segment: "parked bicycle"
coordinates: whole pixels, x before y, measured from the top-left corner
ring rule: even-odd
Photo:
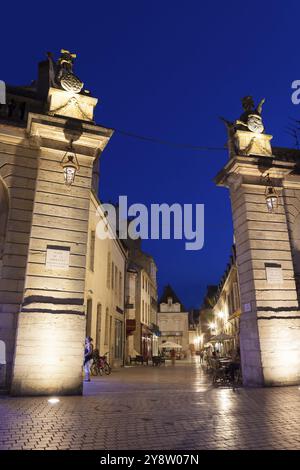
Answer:
[[[111,372],[111,367],[107,360],[107,356],[108,352],[104,355],[100,357],[99,350],[95,349],[93,353],[93,362],[91,366],[91,374],[94,376],[100,375],[102,376],[104,372],[108,376]]]

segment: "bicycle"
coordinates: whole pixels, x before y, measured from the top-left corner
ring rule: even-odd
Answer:
[[[104,372],[106,374],[104,375],[109,375],[111,372],[111,367],[109,363],[107,361],[107,356],[108,352],[106,353],[102,356],[99,355],[99,350],[96,349],[93,354],[93,362],[91,366],[91,374],[94,376],[100,375],[102,376]]]

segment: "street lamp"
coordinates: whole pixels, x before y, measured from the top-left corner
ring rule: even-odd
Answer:
[[[267,175],[266,182],[267,183],[265,191],[265,197],[267,208],[270,213],[275,212],[278,206],[278,195],[270,179],[269,175]]]
[[[70,187],[74,182],[76,174],[80,167],[78,161],[76,154],[73,149],[72,141],[71,140],[69,149],[65,154],[61,162],[61,165],[63,169],[64,177],[64,181],[66,185]]]

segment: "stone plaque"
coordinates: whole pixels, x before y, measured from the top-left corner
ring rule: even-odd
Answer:
[[[46,268],[48,269],[63,270],[68,270],[69,268],[70,252],[70,248],[69,247],[51,246],[47,246],[46,264]]]
[[[282,269],[281,265],[265,265],[267,282],[270,284],[274,284],[283,283],[283,276]]]

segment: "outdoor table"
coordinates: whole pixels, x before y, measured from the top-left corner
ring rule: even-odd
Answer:
[[[226,358],[223,358],[219,359],[219,362],[222,364],[226,365],[232,363],[232,359]]]

